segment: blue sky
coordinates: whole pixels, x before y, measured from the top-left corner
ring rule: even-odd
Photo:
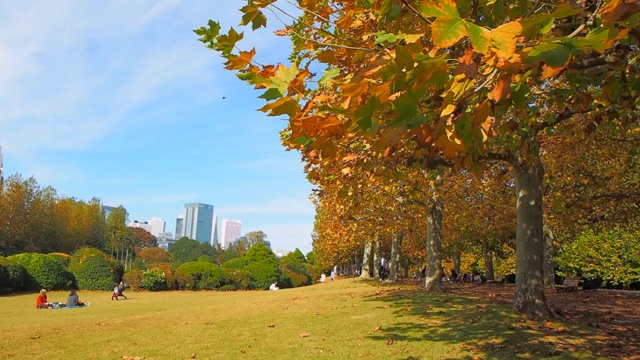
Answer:
[[[223,68],[221,58],[198,41],[192,30],[205,25],[209,19],[219,20],[225,29],[238,24],[243,0],[186,1],[174,0],[89,2],[61,1],[3,1],[0,5],[0,144],[3,148],[5,176],[20,173],[25,179],[33,175],[40,185],[54,187],[60,195],[85,200],[97,197],[110,206],[124,205],[133,220],[146,221],[154,216],[166,220],[166,231],[175,232],[175,218],[182,212],[185,203],[200,202],[214,205],[220,224],[223,218],[242,220],[242,233],[261,229],[267,234],[274,250],[311,250],[314,209],[308,198],[312,187],[305,178],[298,152],[286,152],[279,139],[279,132],[287,125],[285,120],[266,116],[256,110],[264,104],[257,93]],[[260,61],[266,63],[286,58],[290,51],[287,39],[274,36],[272,31],[282,27],[272,21],[271,28],[257,33],[245,30],[246,40],[242,46],[246,51],[255,45]]]

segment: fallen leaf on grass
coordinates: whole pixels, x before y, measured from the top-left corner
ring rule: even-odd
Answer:
[[[374,331],[378,331],[382,329],[382,326],[379,326],[375,327]]]
[[[298,336],[303,337],[308,337],[311,335],[308,333],[302,333]]]
[[[192,353],[191,356],[186,360],[192,360],[196,359],[196,353]]]
[[[124,355],[122,356],[122,360],[144,360],[144,357],[138,356],[132,357]]]
[[[387,339],[385,342],[386,345],[392,345],[394,341],[393,339]]]
[[[267,327],[271,328],[275,327],[275,324],[268,324]]]

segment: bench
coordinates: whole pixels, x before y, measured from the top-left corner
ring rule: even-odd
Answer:
[[[494,280],[487,280],[487,283],[491,284],[498,283],[504,283],[505,281],[505,275],[501,274],[494,278]]]
[[[567,291],[573,291],[578,290],[581,277],[577,276],[578,277],[566,277],[561,285],[556,285],[556,289],[558,293],[562,290]]]

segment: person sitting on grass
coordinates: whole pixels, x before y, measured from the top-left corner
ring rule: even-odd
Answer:
[[[68,297],[66,305],[68,307],[81,307],[86,305],[80,300],[78,294],[77,296],[76,290],[71,290],[71,291]],[[90,302],[87,304],[90,305]]]
[[[42,289],[36,300],[36,307],[37,309],[41,309],[48,308],[48,309],[53,308],[53,304],[48,302],[47,295],[47,291],[44,289]]]

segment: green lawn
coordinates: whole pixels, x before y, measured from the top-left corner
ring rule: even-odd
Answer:
[[[78,292],[82,300],[93,302],[91,307],[77,309],[35,310],[35,294],[0,297],[0,330],[2,337],[0,344],[0,359],[121,359],[125,356],[149,359],[189,359],[194,352],[198,359],[450,359],[484,359],[595,358],[584,346],[584,338],[594,336],[588,330],[558,323],[539,323],[517,317],[508,307],[493,305],[488,301],[450,295],[427,295],[420,288],[392,285],[356,279],[340,279],[336,281],[303,288],[274,291],[236,292],[127,292],[128,300],[111,301],[111,292]],[[67,292],[49,292],[49,301],[65,301]]]

